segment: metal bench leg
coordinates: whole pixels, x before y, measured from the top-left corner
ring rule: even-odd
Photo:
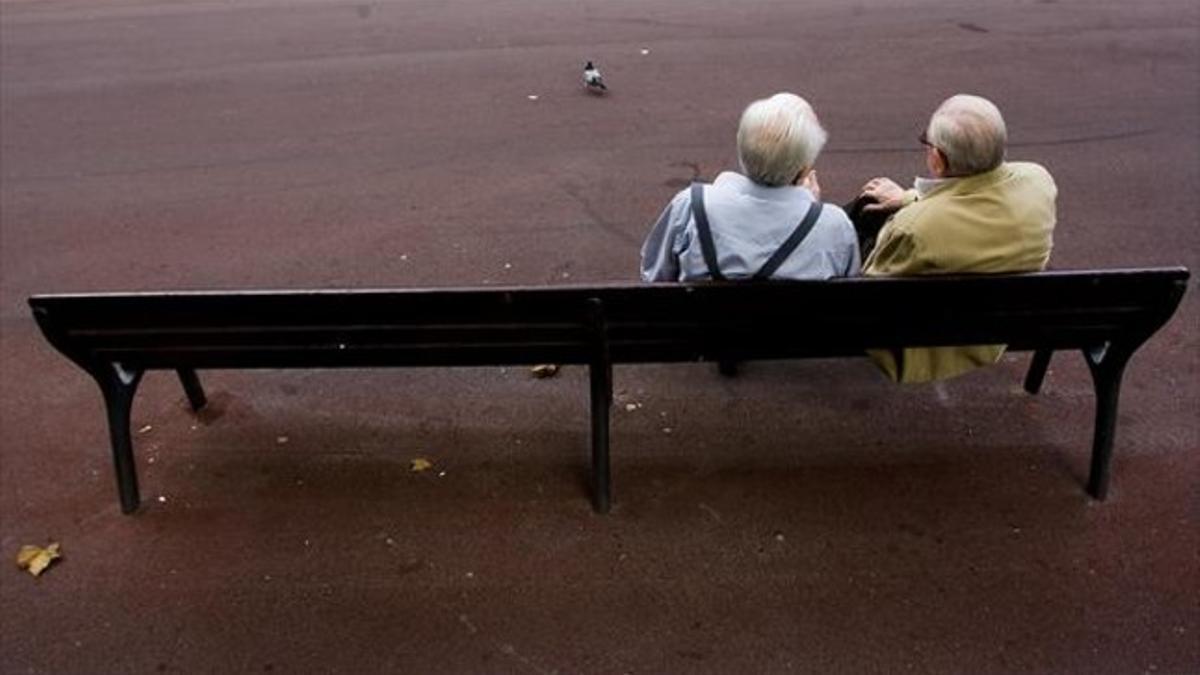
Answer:
[[[1110,467],[1122,374],[1129,357],[1129,353],[1114,349],[1110,343],[1102,347],[1083,351],[1093,379],[1096,399],[1096,410],[1091,463],[1087,491],[1093,498],[1103,501],[1107,496],[1110,474]]]
[[[1027,392],[1031,394],[1037,394],[1040,390],[1053,353],[1053,349],[1040,349],[1034,352],[1024,383],[1024,387]]]
[[[591,438],[593,485],[593,507],[597,513],[608,513],[611,505],[610,467],[609,444],[609,426],[611,391],[611,365],[592,365],[590,369],[591,381]]]
[[[178,369],[177,372],[180,380],[193,412],[197,412],[203,408],[207,402],[205,393],[198,377],[194,369]]]
[[[611,498],[609,444],[609,428],[612,397],[612,366],[609,353],[602,305],[598,299],[592,299],[591,304],[591,321],[594,340],[594,350],[589,368],[590,382],[592,473],[593,481],[593,508],[598,513],[604,514],[610,512]]]
[[[140,502],[135,462],[133,457],[130,417],[133,400],[143,372],[139,370],[127,370],[118,363],[104,365],[100,372],[94,374],[100,386],[105,401],[122,513],[130,514],[137,510]]]

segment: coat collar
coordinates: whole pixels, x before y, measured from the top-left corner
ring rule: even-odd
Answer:
[[[985,185],[998,181],[1009,173],[1007,162],[989,171],[969,176],[941,178],[931,178],[917,177],[914,182],[914,187],[918,192],[919,198],[923,199],[956,186],[961,186],[963,190],[971,191]]]

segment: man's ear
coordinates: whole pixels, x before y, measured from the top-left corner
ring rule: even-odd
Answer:
[[[927,160],[927,167],[932,175],[937,178],[941,178],[946,176],[948,172],[948,163],[944,154],[938,149],[930,146],[927,150],[926,162]]]
[[[802,167],[801,169],[792,183],[792,185],[800,185],[807,176],[812,170],[812,167]]]

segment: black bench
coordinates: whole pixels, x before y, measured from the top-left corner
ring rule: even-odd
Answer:
[[[1097,499],[1105,498],[1121,376],[1129,357],[1173,314],[1185,290],[1189,273],[1185,268],[1059,272],[1018,275],[833,280],[825,282],[734,283],[466,289],[266,291],[38,295],[28,301],[48,341],[97,380],[105,400],[122,510],[131,514],[140,504],[130,430],[130,406],[145,370],[176,370],[194,410],[206,404],[197,369],[462,366],[550,363],[587,365],[590,371],[593,504],[599,513],[609,510],[609,416],[612,392],[612,364],[860,356],[869,348],[1006,343],[1010,349],[1035,351],[1024,388],[1037,393],[1054,350],[1081,349],[1093,378],[1097,402],[1088,492]]]

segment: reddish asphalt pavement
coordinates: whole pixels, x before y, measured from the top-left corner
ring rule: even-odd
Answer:
[[[699,364],[617,368],[613,431],[614,511],[594,516],[587,500],[586,372],[571,368],[546,381],[512,368],[202,373],[212,410],[193,418],[174,379],[149,374],[133,411],[144,506],[133,518],[120,515],[99,392],[86,376],[43,341],[24,302],[29,294],[60,291],[559,284],[635,279],[639,244],[664,203],[687,182],[733,167],[736,118],[750,100],[786,89],[809,98],[832,135],[818,166],[827,201],[843,201],[874,174],[908,181],[921,167],[916,135],[939,100],[962,90],[993,98],[1008,118],[1012,157],[1046,164],[1061,189],[1053,268],[1200,265],[1200,9],[1192,0],[879,0],[780,2],[486,0],[0,0],[0,557],[0,670],[6,673],[301,672],[518,673],[1200,673],[1200,296],[1194,280],[1176,317],[1134,357],[1125,377],[1110,499],[1096,504],[1083,493],[1093,414],[1092,384],[1078,354],[1057,355],[1041,396],[1020,391],[1026,354],[953,382],[901,389],[884,381],[864,359],[750,364],[732,381]],[[36,581],[10,563],[20,545],[61,541],[64,558]],[[597,61],[613,91],[589,97],[578,82],[584,60]],[[431,459],[433,471],[410,472],[414,457]]]

